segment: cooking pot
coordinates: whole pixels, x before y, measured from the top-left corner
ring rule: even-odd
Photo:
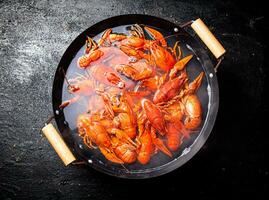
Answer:
[[[146,178],[158,176],[169,172],[181,166],[193,157],[205,143],[214,125],[217,114],[219,103],[219,91],[216,70],[223,58],[225,50],[203,22],[199,19],[188,22],[182,25],[178,25],[167,20],[152,16],[144,15],[131,14],[112,17],[104,20],[90,27],[80,34],[69,46],[62,57],[56,71],[53,84],[52,95],[53,115],[55,119],[59,132],[54,127],[49,120],[42,130],[45,135],[65,165],[83,163],[88,165],[97,170],[110,175],[125,178]],[[86,147],[78,133],[76,125],[76,119],[79,113],[76,109],[59,109],[59,105],[68,97],[67,88],[65,77],[73,73],[78,59],[84,52],[86,36],[90,36],[97,41],[104,31],[109,28],[117,32],[127,32],[127,27],[134,24],[139,24],[148,26],[160,31],[165,36],[174,36],[168,38],[167,41],[172,44],[176,41],[180,41],[180,45],[183,55],[194,54],[193,58],[188,64],[187,70],[190,80],[193,80],[199,73],[203,71],[205,75],[197,95],[201,103],[203,113],[202,124],[195,134],[192,134],[190,139],[183,143],[179,150],[170,158],[163,156],[153,157],[148,165],[143,165],[136,163],[128,165],[123,165],[115,164],[105,159],[98,150],[92,150]],[[195,39],[200,38],[217,59],[215,68],[209,57],[209,51],[200,42]],[[186,27],[191,27],[198,36],[198,37],[193,37],[186,31]]]

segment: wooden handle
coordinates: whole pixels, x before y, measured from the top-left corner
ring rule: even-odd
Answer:
[[[67,146],[62,138],[58,132],[50,122],[48,125],[47,125],[43,128],[42,129],[43,134],[44,134],[56,152],[63,162],[65,166],[76,160],[74,156],[70,150]]]
[[[220,43],[215,37],[212,33],[200,18],[199,18],[192,23],[191,26],[193,29],[205,44],[210,50],[217,59],[223,55],[226,51],[222,45]]]

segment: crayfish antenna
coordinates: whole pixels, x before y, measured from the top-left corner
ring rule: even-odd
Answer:
[[[124,164],[121,164],[122,167],[128,172],[129,172],[131,171],[127,168],[126,168]]]

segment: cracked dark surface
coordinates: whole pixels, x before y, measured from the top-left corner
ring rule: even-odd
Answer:
[[[163,1],[140,0],[132,1],[128,0],[90,1],[85,0],[75,1],[0,1],[0,10],[0,140],[0,199],[29,199],[33,198],[56,199],[80,199],[84,198],[99,199],[116,199],[134,197],[139,198],[145,191],[152,197],[167,197],[171,194],[178,194],[179,198],[185,194],[203,199],[214,198],[221,196],[233,197],[245,195],[254,196],[259,199],[265,199],[265,193],[268,189],[269,168],[265,161],[268,156],[268,137],[261,127],[266,123],[262,116],[268,113],[268,101],[265,97],[265,85],[268,72],[268,61],[264,58],[268,39],[264,37],[268,31],[268,25],[265,16],[265,7],[257,2],[250,3],[235,1]],[[62,55],[70,43],[86,28],[103,19],[117,15],[135,13],[154,15],[164,18],[176,23],[183,22],[200,17],[205,21],[227,49],[226,57],[219,70],[218,75],[220,91],[220,105],[218,117],[212,133],[206,144],[194,158],[181,168],[171,173],[161,177],[148,180],[125,180],[109,177],[84,166],[73,166],[65,168],[48,143],[45,138],[41,137],[39,131],[45,121],[52,112],[51,99],[51,92],[54,73]]]

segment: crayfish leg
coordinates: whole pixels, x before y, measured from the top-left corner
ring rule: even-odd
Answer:
[[[202,120],[201,117],[192,118],[188,117],[187,116],[184,122],[185,128],[189,130],[195,130],[200,125]]]
[[[99,148],[101,152],[105,157],[105,158],[114,163],[120,164],[124,164],[124,162],[116,156],[114,152],[109,150],[106,148],[104,148],[99,146]]]
[[[85,135],[83,139],[84,144],[89,148],[91,149],[94,148],[92,149],[97,149],[97,147],[93,145],[91,140],[89,139],[87,135]]]

